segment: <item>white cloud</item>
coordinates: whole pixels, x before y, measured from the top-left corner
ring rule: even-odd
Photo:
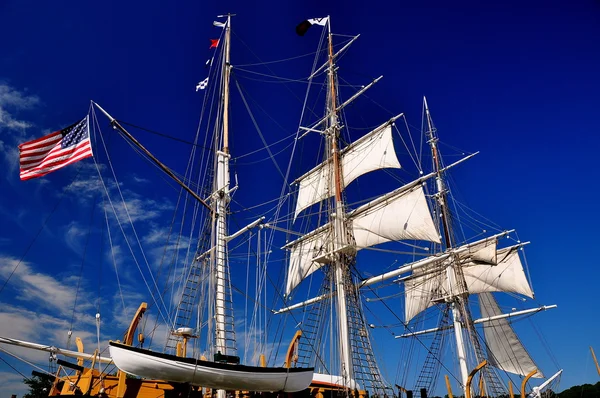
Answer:
[[[0,140],[0,153],[3,153],[3,157],[5,161],[8,174],[14,174],[18,166],[19,162],[19,154],[18,149],[16,144],[13,145],[5,143],[4,141]]]
[[[29,95],[25,92],[21,92],[6,84],[0,84],[0,129],[4,128],[15,131],[21,131],[23,136],[25,130],[33,125],[30,122],[20,119],[16,116],[20,111],[30,109],[40,103],[39,98],[34,95]]]
[[[64,188],[63,191],[68,194],[83,201],[87,201],[95,196],[104,189],[101,184],[97,175],[90,175],[88,179],[81,177],[82,173],[80,171],[80,177],[75,180]],[[87,163],[81,163],[82,165]]]
[[[0,336],[46,345],[74,349],[75,337],[81,337],[86,352],[92,352],[96,345],[97,338],[93,328],[95,320],[94,316],[90,315],[73,330],[70,345],[68,343],[68,332],[71,327],[69,317],[58,317],[42,313],[38,311],[32,311],[19,306],[3,305],[0,315]],[[2,349],[6,350],[27,361],[39,364],[48,363],[49,353],[22,347],[7,345],[2,345]]]
[[[17,373],[5,372],[0,372],[0,398],[9,398],[14,394],[18,396],[22,396],[29,391],[28,387],[23,383],[23,377]],[[26,373],[25,376],[29,376]]]
[[[117,201],[113,200],[112,205],[106,203],[107,211],[112,213],[114,206],[114,211],[121,222],[124,223],[140,221],[146,221],[155,219],[159,217],[163,211],[171,209],[172,207],[170,203],[166,201],[162,203],[151,199],[143,199],[139,197],[133,197],[131,198]]]
[[[140,177],[136,175],[132,175],[132,177],[133,181],[139,184],[146,184],[151,182],[151,181],[145,178]]]
[[[66,228],[65,238],[65,242],[74,252],[78,253],[82,253],[83,246],[82,248],[83,241],[89,231],[84,230],[78,222],[72,221]]]
[[[5,137],[0,140],[0,157],[5,163],[4,167],[7,175],[14,175],[19,164],[19,154],[17,145],[21,142],[26,141],[27,129],[33,126],[31,122],[26,120],[19,116],[23,111],[31,110],[40,103],[39,98],[24,91],[20,91],[4,83],[0,83],[0,135],[6,131]]]
[[[11,286],[18,286],[16,298],[22,301],[33,303],[44,308],[50,309],[62,315],[71,315],[76,291],[75,281],[65,279],[61,280],[56,277],[36,271],[29,263],[22,261],[19,265],[19,260],[9,256],[0,256],[0,276],[5,279],[11,276]],[[83,311],[90,308],[91,302],[85,298],[81,291],[78,302],[78,310]]]

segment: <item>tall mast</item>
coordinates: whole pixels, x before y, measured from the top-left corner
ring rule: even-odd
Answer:
[[[229,123],[228,125],[229,101],[230,44],[230,33],[231,15],[227,15],[227,20],[225,28],[225,42],[224,47],[225,55],[223,67],[223,116],[222,149],[216,151],[217,161],[216,187],[213,199],[216,211],[213,213],[216,239],[215,262],[215,282],[216,288],[215,307],[216,323],[215,350],[227,355],[226,316],[226,293],[227,229],[227,213],[230,200],[229,154],[228,141]],[[217,140],[217,148],[220,143]]]
[[[446,192],[443,179],[439,152],[437,146],[438,141],[426,99],[424,96],[425,115],[427,122],[427,138],[431,149],[433,162],[434,171],[436,174],[436,183],[437,191],[436,198],[439,206],[445,245],[447,250],[453,248],[453,238],[450,229]],[[448,291],[453,320],[453,325],[462,384],[463,390],[466,389],[469,372],[467,366],[466,353],[463,332],[463,326],[461,322],[461,306],[459,292],[454,292],[452,287],[457,286],[456,282],[459,277],[453,267],[454,261],[446,269],[448,284]]]
[[[227,154],[229,154],[229,127],[228,123],[229,115],[229,94],[230,72],[231,68],[230,61],[230,38],[231,30],[230,28],[231,14],[228,14],[225,29],[225,60],[223,74],[224,79],[223,96],[223,146],[222,151]]]
[[[331,30],[331,19],[328,15],[328,45],[329,49],[328,68],[329,101],[328,106],[329,119],[327,131],[330,143],[331,156],[333,161],[334,185],[334,197],[335,217],[333,221],[334,231],[333,248],[334,256],[333,267],[334,267],[337,310],[339,349],[341,374],[348,383],[353,377],[353,368],[347,308],[345,279],[348,272],[348,265],[340,249],[347,245],[347,237],[345,225],[345,219],[344,204],[342,196],[342,182],[339,151],[338,143],[340,130],[338,120],[336,98],[336,87],[333,42]]]

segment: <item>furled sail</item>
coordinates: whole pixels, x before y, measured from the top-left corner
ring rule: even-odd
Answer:
[[[497,239],[492,239],[490,240],[484,240],[467,245],[466,250],[462,251],[459,255],[461,262],[466,260],[467,261],[481,262],[493,265],[497,264]]]
[[[521,294],[532,298],[533,294],[526,277],[518,253],[519,245],[507,248],[496,250],[496,240],[467,245],[457,256],[459,263],[454,265],[461,267],[469,294],[474,294],[488,292],[509,292]],[[456,260],[451,257],[440,262],[421,269],[405,282],[405,321],[409,321],[418,314],[433,305],[438,300],[449,294],[447,268]],[[460,287],[453,283],[452,290],[455,294],[460,294]],[[496,255],[492,254],[492,248]]]
[[[372,171],[387,168],[397,168],[401,167],[396,155],[392,139],[392,129],[390,124],[386,123],[345,148],[340,154],[340,160],[342,171],[342,190],[358,177]],[[328,160],[310,171],[297,180],[299,187],[295,212],[295,218],[304,209],[333,195],[333,178],[332,161]]]
[[[484,335],[488,352],[488,362],[493,366],[508,372],[524,376],[538,368],[525,349],[506,318],[488,321],[484,323]],[[479,296],[479,302],[482,317],[490,317],[502,314],[495,299],[491,293],[481,293]],[[539,371],[533,377],[541,378],[545,376]]]
[[[357,250],[389,241],[412,240],[422,240],[440,243],[440,239],[431,216],[422,187],[418,180],[369,202],[348,214],[348,222],[352,229],[356,244],[351,247],[342,247],[341,250]],[[286,295],[305,278],[315,271],[328,261],[328,255],[334,246],[331,224],[327,224],[284,246],[291,250],[286,289]]]

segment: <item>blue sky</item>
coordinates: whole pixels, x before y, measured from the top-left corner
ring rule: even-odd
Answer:
[[[96,339],[93,317],[99,305],[106,323],[122,327],[125,321],[113,274],[104,276],[100,247],[86,242],[91,210],[101,199],[91,159],[36,181],[19,182],[16,144],[72,124],[87,113],[90,99],[99,103],[117,118],[186,140],[194,139],[203,97],[193,89],[206,75],[204,64],[210,55],[209,41],[221,32],[210,25],[217,13],[238,13],[234,20],[233,65],[285,59],[315,51],[319,32],[298,38],[293,29],[301,19],[331,15],[333,32],[361,36],[340,63],[340,76],[358,86],[384,74],[384,79],[368,93],[353,127],[373,126],[402,111],[412,126],[420,127],[421,97],[427,95],[442,142],[468,152],[482,151],[453,175],[457,196],[471,208],[507,229],[516,228],[522,240],[533,241],[526,253],[537,302],[558,305],[557,309],[534,318],[560,366],[565,368],[562,387],[596,380],[587,346],[600,346],[596,332],[600,326],[594,304],[600,272],[593,253],[598,234],[596,157],[599,135],[600,6],[599,2],[429,2],[284,2],[201,4],[187,1],[171,7],[160,2],[42,2],[6,0],[0,3],[0,34],[2,38],[0,64],[0,196],[0,283],[23,255],[18,271],[0,295],[0,335],[60,343],[66,340],[83,252],[87,253],[74,329],[91,344]],[[161,257],[159,239],[167,228],[178,193],[141,160],[104,123],[103,130],[126,197],[151,262]],[[304,86],[262,83],[239,71],[239,81],[257,103],[269,108],[258,118],[267,142],[274,142],[293,133],[298,123]],[[236,168],[240,181],[239,201],[251,206],[279,193],[281,182],[269,161],[250,169],[240,160]],[[183,174],[190,147],[137,131],[139,139],[171,168]],[[263,146],[247,116],[233,121],[237,141],[232,142],[232,153],[246,153]],[[535,332],[524,330],[524,340],[542,368],[551,374],[555,366]],[[150,298],[132,287],[141,284],[131,261],[123,260],[125,293],[132,303]],[[311,65],[310,57],[283,65],[273,64],[271,71],[294,80],[307,75]],[[0,366],[0,397],[11,393],[5,388],[16,388],[21,377],[2,362]],[[0,355],[28,376],[30,369],[4,354]],[[396,365],[388,354],[385,365],[393,376]],[[97,241],[106,233],[99,227],[91,234]],[[243,110],[243,102],[233,99],[232,109]],[[108,325],[102,339],[116,338]],[[45,355],[27,357],[43,365]],[[41,226],[46,226],[28,249]],[[116,184],[107,188],[116,193]]]

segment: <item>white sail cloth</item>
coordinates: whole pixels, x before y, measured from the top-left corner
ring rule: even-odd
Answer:
[[[484,322],[484,335],[488,352],[488,362],[493,366],[508,372],[524,376],[537,369],[536,365],[516,335],[507,319],[503,318]],[[481,293],[479,297],[480,308],[482,317],[490,317],[502,314],[496,301],[491,293]],[[533,377],[540,378],[544,377],[542,373],[538,370]]]
[[[422,186],[418,184],[411,183],[366,204],[353,211],[348,215],[349,227],[352,228],[356,244],[351,246],[334,245],[331,224],[327,224],[305,235],[301,238],[284,246],[291,250],[286,289],[286,295],[299,284],[302,280],[322,266],[323,263],[327,263],[334,247],[340,247],[344,250],[359,250],[363,248],[389,241],[410,240],[422,240],[440,243],[440,238],[430,214]]]
[[[534,297],[526,277],[518,253],[518,246],[501,249],[496,251],[496,240],[482,242],[470,247],[458,256],[459,265],[462,269],[468,293],[473,294],[488,292],[510,292],[520,294],[529,297]],[[447,269],[453,260],[451,257],[443,261],[420,270],[414,274],[415,276],[405,281],[405,321],[409,321],[415,316],[450,294]],[[464,293],[462,288],[453,282],[451,287],[453,294]],[[495,256],[498,263],[493,262]],[[497,255],[492,255],[492,249]]]
[[[374,130],[350,145],[340,152],[340,161],[342,173],[342,190],[358,177],[372,171],[387,168],[397,168],[401,167],[396,155],[392,139],[392,127],[388,124]],[[295,212],[295,218],[304,209],[334,195],[334,178],[332,161],[330,160],[321,164],[304,175],[297,180],[299,187]]]
[[[324,226],[319,228],[297,240],[285,246],[291,249],[287,277],[285,293],[288,294],[305,278],[321,267],[322,263],[316,262],[312,260],[317,257],[326,255],[331,248],[327,243],[329,236],[333,234],[329,223]],[[334,247],[332,242],[331,247]]]
[[[401,188],[389,194],[385,195],[366,204],[353,211],[349,216],[357,248],[364,248],[390,241],[411,240],[421,240],[440,243],[440,238],[431,216],[422,186],[416,186],[409,190]]]

